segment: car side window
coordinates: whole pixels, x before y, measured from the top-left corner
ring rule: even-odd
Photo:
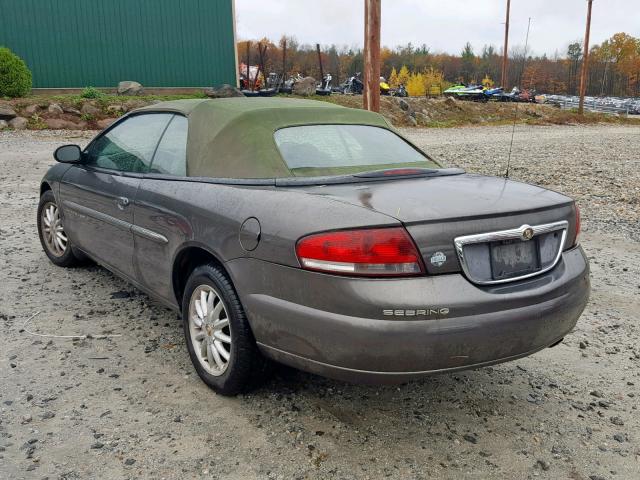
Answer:
[[[173,175],[178,176],[186,176],[186,154],[187,140],[188,122],[187,118],[181,115],[175,115],[166,129],[155,153],[150,170],[151,173],[156,173]]]
[[[84,164],[123,172],[144,173],[148,171],[155,150],[163,131],[173,116],[169,113],[137,114],[120,123],[99,138],[92,144],[87,152],[87,158]]]

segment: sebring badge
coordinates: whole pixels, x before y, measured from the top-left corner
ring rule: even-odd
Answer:
[[[446,256],[443,252],[439,251],[431,255],[430,260],[431,264],[437,267],[439,267],[443,265],[446,261],[447,257]]]
[[[441,316],[447,316],[450,311],[448,307],[426,307],[422,309],[387,309],[383,310],[383,315],[386,316],[424,316],[428,317]]]
[[[521,234],[522,240],[529,241],[527,240],[531,240],[534,234],[534,232],[532,228],[527,226],[528,227],[525,227]]]

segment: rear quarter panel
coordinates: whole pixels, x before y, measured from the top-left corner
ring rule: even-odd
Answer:
[[[295,267],[299,266],[295,253],[295,242],[302,236],[319,231],[367,226],[398,225],[398,221],[386,215],[363,208],[316,195],[312,196],[293,189],[285,190],[270,186],[243,186],[173,180],[144,179],[137,194],[134,218],[135,225],[167,237],[167,243],[155,242],[137,235],[135,240],[138,275],[144,286],[164,299],[175,302],[171,279],[174,260],[181,250],[190,246],[199,246],[207,250],[224,263],[237,258],[247,257]],[[238,240],[241,224],[250,217],[257,218],[260,223],[260,241],[253,251],[245,251]],[[241,295],[245,279],[231,278]]]

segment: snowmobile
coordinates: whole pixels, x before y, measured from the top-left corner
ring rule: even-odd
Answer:
[[[408,93],[404,85],[400,84],[396,89],[391,91],[391,96],[402,97],[408,97]]]
[[[385,78],[381,76],[379,80],[380,94],[381,95],[390,95],[391,88],[390,87]]]
[[[342,90],[344,94],[362,94],[364,86],[362,81],[360,78],[360,72],[359,72],[349,78],[344,82],[342,86]]]
[[[283,82],[281,87],[279,88],[280,93],[291,94],[293,89],[293,85],[304,78],[298,73],[296,74],[291,76],[287,80]]]
[[[332,76],[330,73],[326,73],[328,74],[325,74],[323,80],[320,84],[316,89],[316,94],[319,95],[326,96],[331,94],[332,90],[331,85],[332,80]]]

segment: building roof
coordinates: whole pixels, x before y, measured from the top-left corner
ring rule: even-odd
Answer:
[[[276,130],[292,126],[315,124],[355,124],[391,128],[382,115],[367,111],[343,107],[326,102],[285,98],[239,98],[218,99],[192,99],[163,102],[138,109],[137,111],[172,111],[187,116],[189,123],[187,155],[187,175],[198,177],[227,178],[279,178],[292,176],[275,143],[274,134]]]

